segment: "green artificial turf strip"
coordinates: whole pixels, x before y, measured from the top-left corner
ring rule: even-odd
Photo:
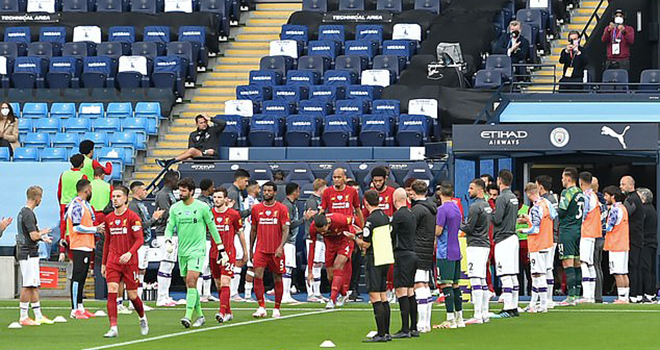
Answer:
[[[18,318],[17,301],[1,301],[0,306],[0,349],[82,349],[175,334],[171,337],[124,345],[114,349],[188,349],[193,348],[258,349],[317,349],[324,340],[331,340],[340,349],[364,349],[376,347],[391,349],[436,349],[442,346],[450,346],[456,349],[616,349],[658,349],[657,329],[660,319],[660,305],[589,305],[567,308],[557,308],[547,314],[523,315],[516,319],[493,320],[489,324],[469,326],[465,329],[435,330],[416,339],[396,340],[386,344],[364,344],[360,342],[375,326],[369,304],[348,304],[345,309],[325,312],[321,304],[308,304],[282,308],[282,317],[297,316],[278,320],[265,319],[255,324],[251,316],[255,304],[233,303],[235,320],[226,325],[218,325],[214,319],[216,303],[204,303],[207,325],[200,329],[209,329],[189,334],[179,323],[184,311],[182,306],[172,310],[155,310],[148,313],[151,332],[147,337],[140,336],[136,315],[119,315],[120,338],[103,340],[102,336],[108,328],[107,317],[90,320],[69,320],[68,323],[11,330],[6,327]],[[43,301],[44,313],[52,318],[58,315],[68,317],[68,303],[64,301]],[[391,333],[396,332],[400,326],[400,316],[393,303]],[[444,308],[435,305],[433,315],[433,325],[444,320]],[[89,302],[85,305],[93,311],[106,306],[100,302]],[[491,304],[493,309],[500,309],[499,305]],[[272,304],[266,304],[270,314]],[[472,311],[465,311],[467,319]]]

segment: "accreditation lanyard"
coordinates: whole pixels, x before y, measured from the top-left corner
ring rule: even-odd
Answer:
[[[621,52],[620,43],[622,40],[623,32],[617,32],[616,26],[613,30],[612,41],[612,55],[619,55]]]

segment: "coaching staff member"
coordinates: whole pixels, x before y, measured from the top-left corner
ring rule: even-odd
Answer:
[[[414,325],[412,329],[416,329],[417,316],[414,289],[414,278],[417,262],[417,256],[414,250],[415,246],[416,219],[411,210],[407,205],[407,192],[402,188],[397,188],[393,194],[393,202],[395,210],[392,220],[392,233],[395,262],[394,269],[394,286],[400,307],[402,324],[401,330],[392,336],[394,338],[408,338],[412,337],[410,325]]]

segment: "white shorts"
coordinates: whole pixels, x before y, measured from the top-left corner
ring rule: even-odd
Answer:
[[[234,238],[234,247],[236,254],[236,260],[239,261],[243,258],[244,254],[243,247],[242,247],[240,239],[238,235],[235,235]]]
[[[29,257],[28,259],[19,261],[20,268],[22,277],[22,287],[26,288],[29,287],[35,287],[35,288],[40,286],[40,280],[39,257]]]
[[[580,261],[588,264],[593,265],[594,261],[595,238],[581,238],[579,245],[580,257]]]
[[[430,281],[430,272],[429,270],[417,269],[415,273],[414,279],[414,283],[429,283]]]
[[[147,253],[148,247],[144,245],[142,245],[138,250],[138,269],[141,270],[146,270],[148,267],[148,258]]]
[[[285,266],[289,268],[296,268],[296,248],[295,244],[287,243],[285,243],[284,248],[285,262]]]
[[[466,250],[468,269],[467,274],[469,278],[486,278],[487,274],[487,264],[490,251],[490,248],[486,247],[467,247]]]
[[[551,247],[547,249],[536,252],[529,252],[530,266],[530,270],[531,274],[546,274],[547,270],[547,266],[548,260],[547,256],[549,256]]]
[[[609,251],[609,266],[610,274],[615,275],[623,275],[628,274],[629,251],[615,252]]]
[[[321,263],[321,264],[325,263],[325,250],[326,252],[325,243],[322,241],[316,241],[314,255],[314,263]],[[312,240],[306,240],[306,247],[307,253],[309,256],[310,252],[309,251]]]
[[[496,244],[494,254],[495,256],[497,276],[516,275],[519,273],[519,243],[517,235],[513,235]]]
[[[546,257],[546,267],[547,271],[553,271],[554,267],[554,263],[555,253],[557,249],[557,245],[555,242],[552,247],[548,249],[548,253]]]
[[[167,247],[165,243],[166,240],[164,236],[156,237],[157,244],[160,250],[159,254],[160,256],[160,261],[165,261],[175,264],[177,261],[178,241],[178,237],[174,235],[171,239],[172,243],[174,247],[173,251],[170,253],[167,252]]]

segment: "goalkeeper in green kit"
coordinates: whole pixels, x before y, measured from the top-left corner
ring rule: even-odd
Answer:
[[[208,230],[211,234],[219,252],[217,259],[218,263],[224,266],[229,263],[229,258],[226,252],[214,222],[210,207],[206,204],[193,198],[196,183],[190,178],[183,178],[178,184],[180,195],[180,201],[171,206],[165,233],[165,242],[168,253],[172,252],[174,248],[171,239],[175,230],[178,234],[178,259],[181,275],[185,280],[187,290],[186,301],[186,315],[181,319],[181,323],[185,328],[194,327],[199,327],[205,324],[205,319],[202,313],[199,293],[197,289],[197,281],[201,272],[206,252],[206,234]],[[196,322],[191,323],[193,312],[197,314]]]

